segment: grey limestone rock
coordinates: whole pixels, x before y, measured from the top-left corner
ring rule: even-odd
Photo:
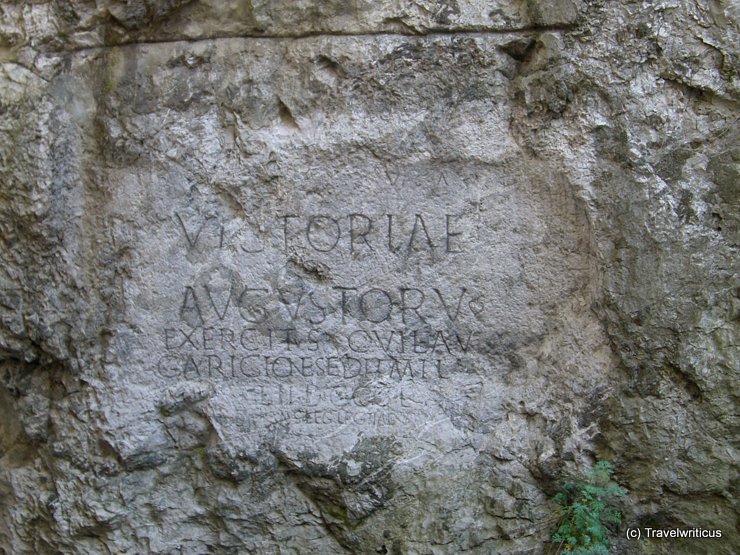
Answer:
[[[616,553],[736,553],[738,322],[740,318],[738,148],[738,8],[733,2],[554,0],[227,1],[67,0],[24,2],[0,1],[0,551],[4,553],[253,553],[534,554],[547,552],[555,516],[548,500],[563,481],[583,475],[597,459],[609,459],[628,494],[620,506],[625,522],[614,542]],[[625,527],[723,530],[722,539],[626,540]]]

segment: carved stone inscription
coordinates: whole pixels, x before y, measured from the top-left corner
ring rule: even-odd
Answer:
[[[307,40],[294,61],[272,41],[224,41],[217,55],[198,45],[172,46],[172,52],[146,47],[131,61],[125,51],[114,65],[113,80],[135,61],[143,90],[117,100],[105,113],[132,106],[132,128],[156,124],[161,133],[144,138],[146,147],[132,139],[111,145],[111,160],[103,178],[115,185],[105,203],[112,213],[114,241],[131,266],[121,277],[122,318],[113,323],[106,372],[131,393],[127,403],[146,398],[153,387],[164,404],[191,397],[220,437],[253,447],[267,441],[294,450],[313,448],[312,439],[334,433],[341,435],[326,457],[354,445],[360,432],[415,440],[433,422],[438,441],[465,441],[466,433],[489,433],[505,419],[513,390],[546,375],[556,358],[549,353],[570,348],[570,337],[588,324],[563,314],[589,314],[572,303],[587,305],[590,257],[586,219],[568,191],[568,184],[543,162],[522,151],[510,133],[509,79],[493,67],[509,68],[512,59],[490,39],[473,40],[480,55],[474,80],[454,81],[436,69],[441,53],[459,50],[453,39],[423,40],[414,46],[412,67],[407,37],[388,40]],[[327,89],[324,70],[314,64],[335,47],[348,64],[347,78]],[[180,78],[177,59],[187,50],[212,61],[190,69],[180,87],[162,89],[158,83]],[[426,72],[438,75],[439,90],[421,90],[397,78]],[[204,69],[245,59],[251,60],[240,78]],[[146,421],[131,420],[131,445],[153,434]],[[562,356],[568,365],[579,365],[590,347]],[[541,386],[515,393],[528,398],[545,392]],[[192,91],[192,98],[179,103],[178,91]],[[142,407],[156,421],[159,407]],[[480,113],[484,127],[469,118]]]
[[[371,200],[358,202],[346,193],[343,182],[327,182],[322,186],[327,194],[317,203],[302,199],[266,208],[261,204],[232,213],[221,196],[192,185],[161,226],[160,252],[152,255],[169,261],[173,270],[158,289],[145,292],[136,308],[169,307],[147,340],[153,354],[146,366],[153,382],[206,384],[222,393],[211,400],[224,399],[219,418],[246,433],[288,425],[294,434],[310,436],[318,426],[390,428],[410,431],[442,416],[454,422],[485,427],[486,415],[499,407],[497,382],[516,369],[517,360],[505,352],[512,344],[532,342],[543,328],[542,303],[532,301],[549,293],[526,278],[534,267],[547,267],[547,258],[535,254],[531,246],[562,230],[546,211],[533,210],[528,218],[512,217],[511,205],[522,200],[511,184],[489,177],[487,187],[452,173],[431,176],[418,172],[406,178],[404,191],[378,176],[363,188],[374,191]],[[236,397],[250,410],[230,412],[228,399]],[[556,282],[549,285],[551,293],[562,286]]]
[[[434,213],[421,209],[397,213],[371,213],[363,212],[312,214],[282,214],[252,223],[205,216],[192,211],[174,211],[170,217],[171,234],[182,258],[192,261],[193,270],[208,266],[179,285],[171,321],[160,330],[160,353],[153,371],[162,379],[237,384],[263,422],[291,421],[315,425],[359,423],[391,427],[408,421],[424,402],[419,394],[420,382],[436,387],[451,376],[468,372],[472,356],[484,342],[486,295],[464,274],[456,283],[442,283],[402,274],[383,277],[375,284],[376,265],[383,260],[401,264],[406,261],[427,266],[458,266],[457,258],[474,247],[475,218],[471,213]],[[271,261],[265,274],[252,271],[266,257]]]

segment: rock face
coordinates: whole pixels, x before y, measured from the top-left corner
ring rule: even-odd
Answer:
[[[610,459],[629,494],[621,506],[626,527],[722,529],[722,539],[614,540],[617,553],[737,553],[735,527],[739,283],[738,10],[731,2],[481,1],[66,1],[0,4],[0,466],[0,553],[545,553],[555,517],[548,500],[563,480],[583,475],[596,459]]]

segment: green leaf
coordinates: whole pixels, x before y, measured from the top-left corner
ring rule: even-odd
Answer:
[[[604,523],[621,523],[621,514],[609,505],[611,498],[625,496],[625,490],[610,480],[614,468],[608,461],[598,461],[589,473],[586,482],[567,482],[553,498],[558,510],[562,515],[557,531],[552,536],[552,540],[565,547],[561,555],[608,555],[608,530]]]

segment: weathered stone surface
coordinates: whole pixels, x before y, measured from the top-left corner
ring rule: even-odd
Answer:
[[[731,4],[452,1],[358,2],[3,2],[0,36],[0,410],[0,549],[11,553],[539,553],[546,549],[553,514],[547,500],[564,478],[583,474],[597,457],[611,460],[630,495],[624,502],[625,525],[722,529],[710,552],[737,552],[735,418],[740,292],[738,288],[737,11]],[[709,540],[618,541],[618,553],[706,553]]]
[[[380,2],[369,0],[242,0],[232,1],[196,0],[170,0],[157,2],[146,0],[106,0],[94,3],[65,0],[53,2],[4,3],[2,9],[7,23],[0,31],[3,44],[16,49],[26,46],[65,49],[148,41],[210,39],[215,37],[256,36],[300,37],[320,34],[339,35],[400,33],[413,35],[434,32],[483,31],[506,31],[574,25],[578,20],[582,4],[580,0],[554,0],[546,3],[533,0],[508,0],[494,3],[483,0],[399,0]]]

